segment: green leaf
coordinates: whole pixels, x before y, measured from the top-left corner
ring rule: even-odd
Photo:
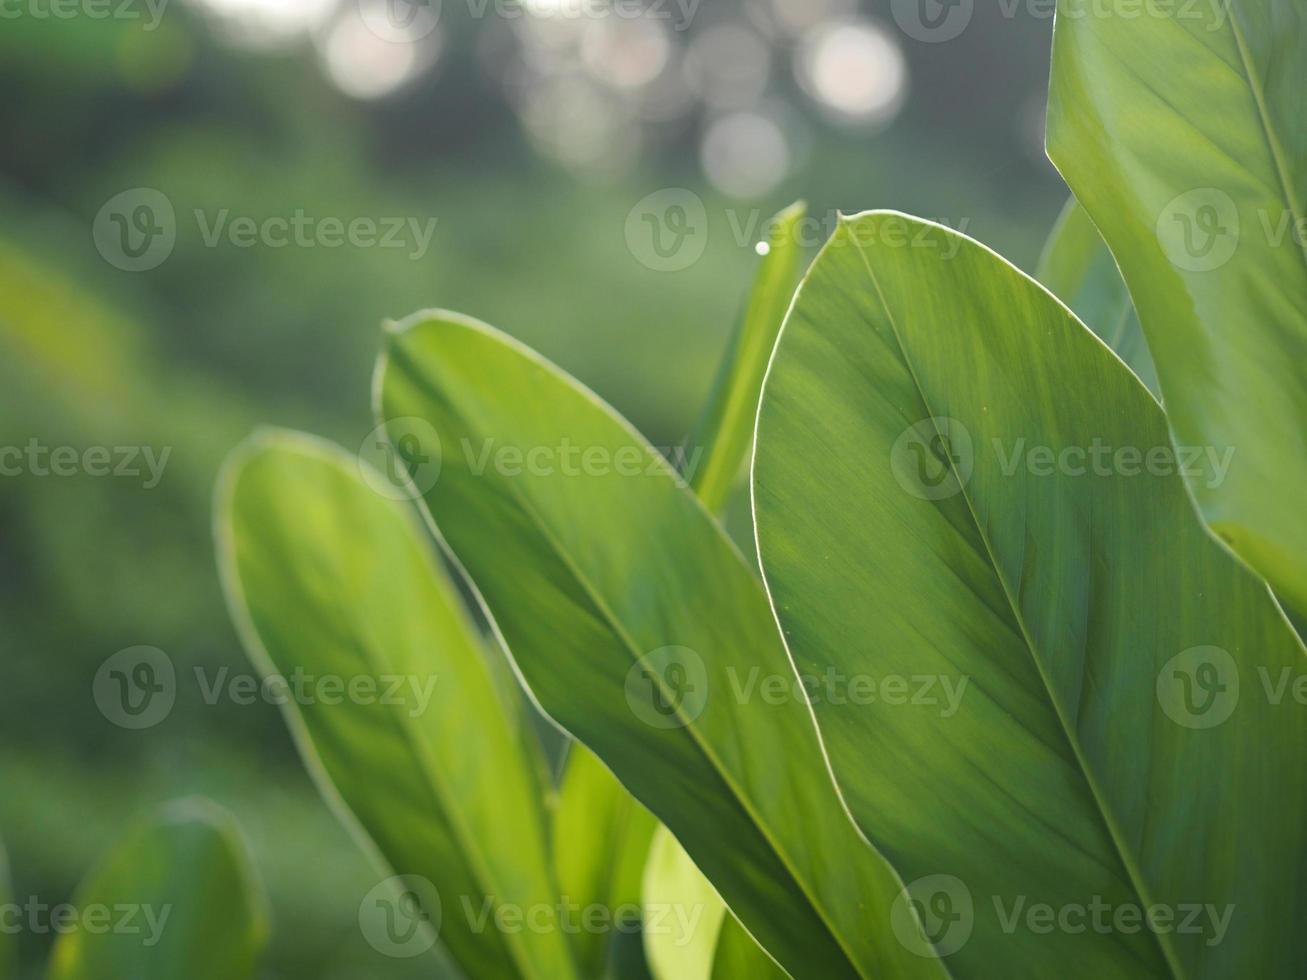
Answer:
[[[61,934],[53,947],[48,974],[49,980],[238,980],[253,976],[268,933],[265,900],[250,863],[249,852],[231,815],[204,799],[187,799],[168,804],[154,817],[139,824],[111,848],[79,888],[71,906],[80,912],[70,931]]]
[[[714,957],[712,971],[712,980],[787,980],[789,975],[768,956],[733,916],[727,915],[722,922]]]
[[[650,920],[644,934],[646,958],[655,980],[711,980],[713,959],[723,921],[729,917],[721,898],[666,827],[659,827],[654,836],[643,878],[643,898]]]
[[[640,919],[641,878],[656,824],[654,817],[631,796],[593,753],[576,742],[568,750],[553,827],[553,853],[558,883],[563,900],[581,908],[603,909],[613,926],[608,932],[582,929],[573,936],[582,976],[602,977],[611,953],[611,945],[622,932],[616,928],[618,917]]]
[[[791,696],[796,679],[755,574],[702,506],[651,445],[591,393],[531,352],[481,323],[434,311],[392,327],[377,375],[378,413],[427,457],[440,457],[439,477],[423,496],[440,534],[467,571],[538,703],[562,726],[593,750],[632,793],[670,828],[749,930],[796,978],[939,974],[937,965],[918,960],[868,923],[887,910],[900,883],[848,821],[829,779],[809,708],[799,697],[763,698],[759,684],[778,685]]]
[[[1018,963],[1027,976],[1289,977],[1301,971],[1307,894],[1300,871],[1307,857],[1306,712],[1263,688],[1291,681],[1307,667],[1303,650],[1264,586],[1207,536],[1160,450],[1148,470],[1137,458],[1169,445],[1165,416],[1143,386],[1046,291],[986,248],[942,227],[884,212],[846,219],[813,265],[784,329],[765,387],[755,456],[754,501],[761,561],[774,608],[801,673],[844,680],[820,690],[815,709],[836,778],[855,820],[910,884],[894,920],[904,942],[921,941],[912,911],[925,910],[925,928],[958,977],[992,976],[997,963]],[[1096,901],[1114,910],[1166,905],[1179,917],[1191,903],[1236,910],[1225,934],[1206,920],[1184,932],[1094,926]],[[1068,928],[1025,917],[1047,906]],[[1111,448],[1102,466],[1089,454],[1095,445]]]
[[[1204,467],[1187,483],[1210,529],[1263,576],[1301,613],[1307,611],[1307,512],[1299,499],[1307,478],[1307,174],[1307,14],[1298,0],[1243,0],[1233,3],[1185,3],[1143,13],[1131,0],[1110,0],[1096,16],[1085,16],[1077,0],[1062,0],[1055,36],[1048,130],[1049,154],[1111,248],[1128,284],[1156,364],[1174,440],[1178,446],[1209,446],[1236,451],[1228,475],[1217,481]]]
[[[515,706],[506,703],[485,659],[489,654],[427,543],[411,508],[372,489],[382,477],[357,458],[308,436],[266,431],[251,438],[230,457],[217,494],[216,521],[219,562],[230,608],[252,659],[265,678],[305,676],[322,679],[285,704],[286,718],[310,773],[364,846],[397,876],[411,876],[372,897],[378,920],[405,898],[418,897],[421,917],[437,925],[440,938],[468,975],[552,979],[576,976],[563,930],[501,929],[480,919],[502,908],[518,918],[537,908],[557,908],[557,891],[549,862],[544,814],[533,762],[524,749]],[[431,937],[414,933],[416,913],[393,931],[405,956]],[[330,694],[326,679],[336,679],[355,695]],[[373,946],[390,941],[379,932]]]
[[[1038,280],[1057,296],[1125,362],[1156,396],[1160,397],[1155,368],[1128,291],[1111,254],[1083,207],[1073,197],[1068,202],[1048,239],[1037,272]]]
[[[789,976],[769,957],[727,909],[715,890],[666,828],[658,828],[644,874],[644,901],[655,917],[656,927],[645,932],[646,959],[656,980],[784,980]]]
[[[797,283],[803,253],[798,229],[806,213],[806,206],[799,201],[774,216],[766,225],[770,230],[767,246],[741,316],[722,362],[707,406],[689,443],[689,483],[711,513],[720,513],[739,475],[752,441],[758,399],[767,364]]]

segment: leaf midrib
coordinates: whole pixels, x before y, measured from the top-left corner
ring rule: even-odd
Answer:
[[[759,816],[732,777],[701,737],[694,722],[684,718],[681,702],[678,698],[676,712],[685,722],[682,727],[704,758],[731,792],[736,802],[785,869],[807,903],[823,924],[855,975],[865,976],[841,935],[829,918],[822,904],[814,900],[801,876],[797,874],[787,853],[778,845]],[[632,663],[639,663],[642,657],[634,640],[583,571],[523,493],[511,480],[504,480],[512,497],[540,531],[549,548],[570,573],[632,658]],[[484,427],[472,427],[466,414],[441,395],[435,387],[428,384],[421,372],[411,371],[409,375],[434,399],[443,405],[468,431],[483,431]],[[661,455],[636,438],[634,443],[660,461],[667,474],[675,475]],[[634,432],[615,419],[634,439]],[[746,565],[743,570],[752,577],[751,572]]]
[[[985,547],[989,565],[1000,586],[1052,708],[1097,807],[1096,810],[1144,908],[1152,906],[1141,872],[1127,848],[1086,760],[1078,738],[1065,717],[1044,669],[1024,617],[994,554],[992,545],[976,512],[971,496],[956,470],[956,464],[950,459],[948,465],[958,483],[974,527]],[[851,241],[862,260],[882,309],[888,321],[903,363],[938,435],[943,436],[935,420],[934,411],[908,354],[896,321],[864,248],[856,242]],[[1150,930],[1173,977],[1183,980],[1185,975],[1168,943],[1155,931]]]

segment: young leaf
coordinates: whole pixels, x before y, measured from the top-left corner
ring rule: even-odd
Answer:
[[[873,213],[846,220],[815,262],[783,331],[764,390],[755,455],[754,500],[761,562],[776,613],[801,673],[852,679],[849,687],[823,692],[815,707],[836,778],[857,823],[909,882],[895,924],[910,941],[917,915],[958,976],[992,976],[995,962],[1019,962],[1029,976],[1289,977],[1297,974],[1306,955],[1307,885],[1299,871],[1307,859],[1307,779],[1299,762],[1307,739],[1307,713],[1282,695],[1307,660],[1267,589],[1203,532],[1176,473],[1163,412],[1143,386],[1044,289],[979,244],[943,228],[894,214]],[[1169,928],[1133,928],[1153,905],[1172,917]],[[1178,927],[1193,906],[1211,917]],[[1046,910],[1066,926],[1044,929]]]
[[[553,857],[562,900],[582,909],[598,908],[606,911],[611,927],[607,932],[583,929],[572,935],[582,976],[601,978],[611,957],[611,944],[621,932],[617,927],[620,915],[622,927],[628,927],[627,916],[639,922],[641,877],[657,821],[621,785],[596,756],[579,743],[572,743],[568,750],[553,827]]]
[[[1256,0],[1168,5],[1141,16],[1131,0],[1109,0],[1099,14],[1087,17],[1076,0],[1062,0],[1055,33],[1048,125],[1048,153],[1104,236],[1130,287],[1158,373],[1175,444],[1235,451],[1228,474],[1216,481],[1206,468],[1197,468],[1187,483],[1210,529],[1264,577],[1300,613],[1307,612],[1307,512],[1299,499],[1307,480],[1307,155],[1307,16],[1297,0]]]
[[[188,799],[168,804],[154,817],[138,825],[104,857],[79,888],[73,904],[83,915],[55,941],[48,972],[49,980],[232,980],[252,977],[268,933],[265,899],[252,869],[247,848],[231,815],[206,800]],[[109,922],[91,919],[96,909],[107,909]]]
[[[646,958],[655,980],[710,980],[713,955],[726,909],[720,897],[666,827],[658,827],[644,872],[643,898],[654,922],[645,930],[644,939]]]
[[[651,965],[655,980],[782,980],[787,977],[728,911],[712,886],[666,828],[658,828],[644,876],[644,897],[658,924],[645,932],[646,961]]]
[[[501,906],[521,916],[556,907],[557,893],[548,858],[543,810],[532,761],[524,751],[519,716],[500,696],[479,637],[408,507],[379,493],[367,481],[365,463],[313,438],[286,432],[264,432],[249,439],[228,461],[217,496],[216,528],[219,562],[231,612],[251,658],[265,678],[304,676],[319,684],[286,701],[285,715],[302,755],[324,796],[394,874],[426,880],[398,890],[419,904],[393,933],[404,936],[420,918],[437,927],[440,938],[468,975],[550,980],[576,976],[569,947],[562,929],[498,929],[493,916]],[[388,892],[377,898],[379,913],[398,898]]]
[[[1160,397],[1155,368],[1129,293],[1111,254],[1083,207],[1071,197],[1059,218],[1046,244],[1037,273],[1039,281],[1073,310],[1082,322],[1095,332],[1135,373],[1156,397]]]
[[[796,286],[802,258],[799,229],[807,208],[799,201],[772,217],[768,241],[746,304],[719,369],[709,402],[689,443],[689,483],[709,511],[716,513],[722,510],[751,447],[757,403],[768,360]]]
[[[797,978],[938,975],[938,965],[917,958],[868,923],[882,921],[900,883],[847,819],[830,781],[812,718],[768,611],[760,583],[738,551],[657,452],[594,395],[528,350],[481,323],[434,311],[393,326],[377,374],[378,415],[425,457],[440,457],[439,477],[423,495],[436,528],[465,568],[536,699],[556,721],[594,751],[640,801],[670,828],[754,936]]]

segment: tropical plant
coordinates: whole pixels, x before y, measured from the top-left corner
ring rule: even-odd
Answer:
[[[1064,9],[1056,34],[1049,146],[1075,192],[1033,279],[969,237],[892,211],[844,217],[796,289],[798,207],[780,214],[708,409],[678,469],[591,391],[516,341],[464,315],[432,310],[389,325],[374,377],[377,465],[298,433],[262,431],[234,453],[214,510],[219,559],[232,613],[260,670],[433,680],[401,686],[391,703],[289,704],[290,728],[322,789],[465,972],[474,977],[789,977],[1296,976],[1304,959],[1307,787],[1300,772],[1307,717],[1293,698],[1306,653],[1285,612],[1307,609],[1307,519],[1293,498],[1307,454],[1307,256],[1301,243],[1307,138],[1301,96],[1307,49],[1299,13],[1272,0],[1219,12],[1130,17],[1119,0],[1090,15]],[[750,443],[759,574],[718,522]],[[508,929],[508,915],[579,906],[608,910],[603,927]],[[540,711],[573,741],[560,782],[550,772],[532,719]],[[1268,210],[1290,222],[1278,243],[1254,233]]]
[[[37,923],[58,933],[45,975],[50,980],[173,980],[183,977],[205,980],[242,980],[253,977],[268,934],[266,900],[239,830],[232,816],[205,798],[191,798],[171,802],[135,825],[106,852],[78,888],[70,906],[42,906],[48,920]],[[6,929],[0,931],[0,980],[16,977],[10,943],[14,915],[6,915]],[[4,859],[0,850],[0,898],[8,910],[18,909],[6,887]]]

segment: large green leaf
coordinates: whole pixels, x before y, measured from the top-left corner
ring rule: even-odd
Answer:
[[[1037,277],[1047,288],[1066,303],[1139,377],[1155,395],[1159,395],[1156,370],[1128,291],[1113,257],[1083,207],[1073,197],[1068,202],[1048,239],[1038,268]]]
[[[1166,418],[1142,385],[1044,289],[977,243],[943,228],[893,214],[872,213],[843,221],[802,286],[775,353],[761,408],[753,477],[760,558],[775,610],[801,673],[845,680],[823,691],[815,709],[838,783],[857,823],[910,883],[895,923],[911,943],[914,909],[958,976],[993,976],[997,964],[1016,964],[1029,976],[1296,976],[1307,953],[1306,911],[1307,715],[1280,687],[1281,702],[1267,692],[1307,668],[1302,649],[1265,587],[1205,534],[1173,469],[1166,473]],[[1181,933],[1095,926],[1095,902],[1116,910],[1166,905],[1181,919],[1192,902],[1236,911],[1229,923]]]
[[[593,753],[576,742],[569,748],[561,782],[553,829],[553,856],[562,900],[580,908],[583,919],[590,909],[608,928],[582,929],[572,936],[583,976],[595,978],[603,976],[613,955],[612,946],[633,918],[638,924],[641,895],[641,879],[656,824],[654,817],[631,796]]]
[[[769,358],[796,285],[803,253],[799,230],[806,212],[805,204],[797,202],[771,218],[766,248],[740,319],[729,344],[703,416],[689,442],[689,482],[708,510],[714,513],[721,511],[751,448],[758,399]]]
[[[108,852],[79,888],[72,904],[79,916],[54,944],[48,974],[49,980],[239,980],[254,976],[256,963],[266,942],[268,928],[265,900],[251,866],[248,851],[231,816],[206,800],[190,799],[169,804],[156,816],[139,824]]]
[[[791,695],[797,680],[768,610],[761,584],[715,522],[651,446],[592,394],[517,343],[474,321],[435,311],[392,327],[378,372],[378,413],[424,457],[440,457],[439,477],[424,493],[434,523],[475,584],[521,673],[545,711],[597,754],[631,792],[670,828],[754,936],[798,978],[938,974],[938,965],[918,960],[878,929],[900,884],[886,865],[857,835],[834,794],[808,706]]]
[[[1246,0],[1142,6],[1132,0],[1109,0],[1088,17],[1080,0],[1061,0],[1055,35],[1048,133],[1048,152],[1110,246],[1130,287],[1157,369],[1175,443],[1235,450],[1233,463],[1223,480],[1200,468],[1187,482],[1210,529],[1265,577],[1299,613],[1307,611],[1307,511],[1299,499],[1307,478],[1307,83],[1307,10],[1299,0]]]
[[[285,704],[285,716],[307,765],[323,792],[365,844],[370,840],[398,879],[374,897],[380,930],[385,914],[409,913],[371,939],[385,951],[407,956],[431,940],[413,929],[424,919],[437,926],[440,938],[469,976],[519,977],[546,980],[576,976],[564,930],[524,928],[519,924],[557,906],[557,891],[548,857],[545,818],[533,764],[523,747],[520,715],[505,701],[485,659],[488,655],[409,506],[374,491],[381,476],[343,451],[294,432],[264,432],[253,437],[231,456],[220,485],[216,513],[219,561],[230,607],[249,653],[264,677],[304,675],[318,680]],[[339,685],[357,693],[341,698]]]

